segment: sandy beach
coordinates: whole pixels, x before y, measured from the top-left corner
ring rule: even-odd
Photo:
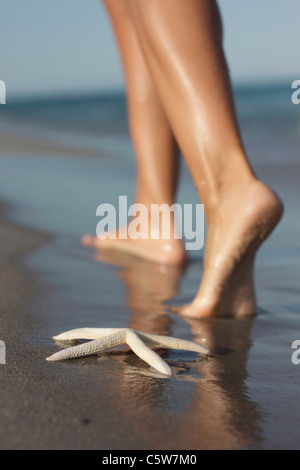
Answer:
[[[299,196],[298,179],[300,167],[296,159],[296,133],[284,161],[275,140],[267,148],[249,124],[246,139],[251,151],[260,148],[265,158],[256,157],[256,168],[260,176],[279,191],[287,207],[284,220],[261,252],[257,265],[258,316],[250,320],[221,319],[192,321],[171,313],[168,305],[181,305],[191,300],[197,290],[202,268],[201,253],[192,254],[186,269],[165,267],[110,253],[95,256],[80,245],[80,235],[96,229],[95,209],[102,202],[114,202],[121,193],[133,198],[134,162],[128,148],[115,141],[116,149],[123,148],[122,154],[113,153],[113,147],[106,144],[96,152],[94,143],[79,145],[74,136],[74,146],[63,140],[23,134],[11,123],[0,134],[0,187],[1,213],[0,240],[1,282],[0,286],[1,340],[5,341],[7,349],[7,365],[0,365],[0,449],[100,449],[104,450],[151,449],[185,450],[194,449],[300,449],[298,393],[300,385],[299,367],[292,363],[292,341],[300,340],[299,291],[300,271],[298,205]],[[201,342],[211,350],[213,356],[207,359],[193,353],[164,350],[159,351],[174,372],[171,379],[162,378],[130,351],[119,349],[105,355],[60,363],[47,363],[45,358],[62,347],[51,340],[52,336],[69,329],[84,327],[127,327]],[[184,168],[179,199],[194,202],[197,198]],[[277,145],[277,154],[269,158]]]

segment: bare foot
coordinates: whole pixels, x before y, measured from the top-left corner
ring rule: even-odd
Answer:
[[[275,193],[260,181],[254,180],[239,190],[239,194],[235,194],[219,208],[213,218],[207,235],[206,250],[204,261],[204,273],[200,289],[193,303],[176,310],[181,314],[190,317],[199,318],[214,316],[233,316],[242,317],[254,315],[256,311],[256,303],[253,274],[255,255],[260,246],[273,230],[280,220],[283,213],[283,204]]]
[[[172,265],[180,264],[186,262],[186,254],[181,240],[173,238],[166,240],[161,239],[157,240],[147,239],[140,239],[134,240],[127,236],[127,227],[118,231],[115,239],[110,238],[102,239],[88,235],[84,236],[82,240],[82,244],[87,247],[92,247],[100,251],[111,250],[115,250],[129,254],[150,261],[163,264]]]

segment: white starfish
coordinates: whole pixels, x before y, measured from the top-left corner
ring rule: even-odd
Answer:
[[[128,328],[119,329],[117,328],[81,328],[83,329],[72,330],[61,334],[52,339],[62,341],[66,341],[82,339],[91,341],[78,346],[65,349],[47,358],[47,360],[52,362],[93,355],[100,353],[121,345],[128,344],[135,354],[164,375],[171,376],[172,374],[171,370],[167,363],[156,353],[144,344],[165,348],[192,351],[207,355],[210,353],[206,348],[196,343],[171,337],[156,335],[141,332]]]

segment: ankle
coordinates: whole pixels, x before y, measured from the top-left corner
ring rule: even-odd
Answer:
[[[254,175],[243,175],[245,176],[236,179],[224,180],[220,182],[215,191],[212,191],[203,198],[205,209],[206,216],[208,219],[225,212],[236,205],[247,191],[256,183],[259,181]]]

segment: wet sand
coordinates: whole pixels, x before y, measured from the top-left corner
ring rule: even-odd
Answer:
[[[216,320],[194,321],[184,319],[170,313],[167,304],[182,304],[191,299],[198,286],[202,268],[201,257],[194,256],[185,270],[169,268],[110,253],[97,258],[80,246],[79,235],[95,225],[95,202],[101,203],[103,192],[111,191],[107,197],[113,199],[116,188],[113,178],[117,167],[127,183],[117,189],[132,195],[132,166],[126,170],[126,164],[105,160],[107,166],[102,171],[101,161],[71,156],[54,147],[43,150],[20,140],[20,147],[5,147],[2,140],[0,164],[0,198],[6,202],[1,214],[0,241],[1,282],[0,286],[1,338],[7,345],[7,365],[0,366],[0,449],[164,449],[177,450],[200,449],[300,449],[298,393],[300,385],[299,368],[291,363],[291,342],[300,338],[299,295],[299,239],[293,227],[297,206],[297,166],[286,166],[285,171],[271,172],[269,167],[261,165],[259,173],[277,188],[289,205],[285,221],[261,254],[257,271],[260,311],[255,320]],[[96,357],[60,363],[46,363],[45,358],[62,347],[51,340],[52,336],[65,330],[84,326],[104,327],[127,326],[154,333],[176,336],[189,340],[204,341],[214,354],[207,360],[189,352],[160,351],[174,372],[171,379],[162,378],[130,352],[119,350]],[[80,178],[83,192],[76,196],[76,189]],[[10,188],[10,175],[14,175],[14,188]],[[100,193],[96,178],[103,182]]]

